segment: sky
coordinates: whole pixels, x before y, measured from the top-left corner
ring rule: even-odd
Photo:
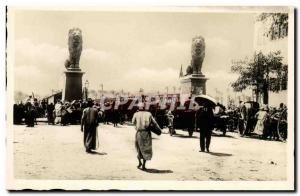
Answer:
[[[64,63],[68,56],[68,48],[67,41],[69,28],[77,27],[82,30],[83,46],[80,63],[80,68],[84,71],[83,82],[88,79],[90,89],[100,89],[100,84],[104,85],[104,90],[120,90],[136,92],[141,88],[146,92],[164,92],[167,85],[171,90],[174,86],[179,87],[179,71],[182,64],[184,71],[191,61],[191,42],[192,38],[199,35],[205,37],[206,53],[202,67],[202,71],[209,79],[207,83],[207,93],[214,96],[216,87],[219,91],[226,93],[227,89],[231,91],[230,84],[238,77],[230,72],[231,63],[232,59],[242,59],[253,54],[254,23],[255,19],[254,14],[242,13],[202,13],[172,12],[123,12],[101,11],[62,11],[16,10],[13,23],[15,25],[14,40],[15,49],[14,54],[14,65],[15,91],[45,95],[50,94],[52,89],[57,90],[62,89],[64,78]]]

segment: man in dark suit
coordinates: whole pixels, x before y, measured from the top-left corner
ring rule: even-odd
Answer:
[[[212,131],[214,127],[214,117],[212,109],[213,108],[206,104],[202,107],[200,107],[200,108],[196,113],[196,128],[199,128],[200,130],[200,146],[201,152],[204,152],[205,148],[208,153],[209,151]]]

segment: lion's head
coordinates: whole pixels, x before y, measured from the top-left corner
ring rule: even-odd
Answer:
[[[81,29],[77,28],[72,28],[74,29],[70,29],[69,32],[69,45],[77,46],[82,43],[82,33]]]
[[[199,36],[198,36],[192,39],[192,57],[194,57],[198,58],[203,56],[204,59],[205,49],[205,42],[203,37]]]

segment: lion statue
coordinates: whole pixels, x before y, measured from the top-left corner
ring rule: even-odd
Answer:
[[[202,74],[201,70],[203,61],[205,56],[205,41],[203,37],[201,36],[197,36],[192,39],[191,55],[192,57],[191,63],[192,69],[193,74]]]
[[[81,29],[77,28],[73,28],[69,30],[68,37],[68,43],[69,55],[69,59],[66,60],[65,65],[65,66],[68,70],[69,68],[74,69],[79,69],[79,63],[82,50],[82,33]]]

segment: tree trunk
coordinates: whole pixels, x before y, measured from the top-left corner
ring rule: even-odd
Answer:
[[[263,104],[268,104],[269,96],[268,88],[265,87],[263,90]]]
[[[255,94],[256,98],[255,96],[256,103],[257,101],[259,104],[259,99],[260,95],[258,91],[256,91]]]

